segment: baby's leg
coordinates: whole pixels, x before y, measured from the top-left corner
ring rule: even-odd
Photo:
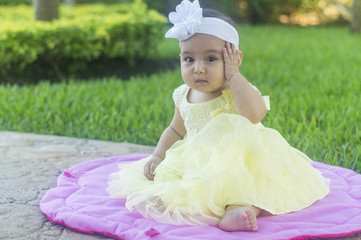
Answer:
[[[261,209],[258,208],[253,206],[237,205],[228,205],[226,209],[225,213],[219,222],[218,225],[219,228],[225,231],[255,231],[258,229],[257,224],[257,216],[261,213]]]

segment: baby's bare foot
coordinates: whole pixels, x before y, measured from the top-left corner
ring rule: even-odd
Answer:
[[[218,227],[221,229],[225,231],[255,231],[258,229],[257,224],[257,215],[258,215],[260,211],[256,208],[249,206],[239,206],[233,205],[235,206],[228,206],[224,215],[220,221],[219,220]]]

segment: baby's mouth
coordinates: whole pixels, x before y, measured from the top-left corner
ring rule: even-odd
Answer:
[[[196,83],[203,84],[209,82],[206,80],[202,79],[198,79],[197,78]]]

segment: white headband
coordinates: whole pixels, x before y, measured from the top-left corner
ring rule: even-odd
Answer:
[[[169,15],[169,20],[174,26],[168,30],[165,36],[167,38],[175,38],[181,41],[189,38],[196,33],[210,34],[219,38],[227,42],[233,43],[238,50],[239,38],[237,30],[230,24],[225,21],[218,18],[210,17],[203,17],[202,13],[202,9],[199,4],[198,0],[194,0],[192,4],[189,0],[183,0],[176,8],[176,12],[171,12]]]

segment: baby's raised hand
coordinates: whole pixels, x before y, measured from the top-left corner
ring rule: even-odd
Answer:
[[[148,180],[153,180],[154,178],[154,171],[159,164],[161,163],[162,159],[159,157],[152,155],[150,159],[144,166],[144,176],[147,177]]]
[[[239,68],[242,62],[242,54],[236,49],[234,45],[229,43],[230,42],[226,42],[225,49],[224,47],[223,53],[225,65],[225,75],[228,80],[230,80],[235,74],[239,73]]]

